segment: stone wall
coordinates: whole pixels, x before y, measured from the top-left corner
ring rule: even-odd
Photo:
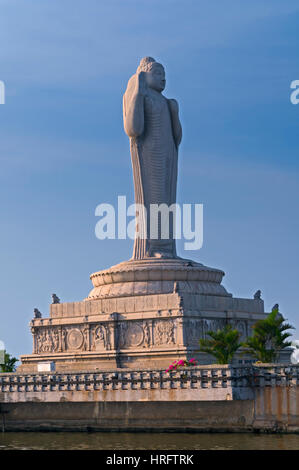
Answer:
[[[244,367],[221,366],[217,365],[196,367],[168,374],[161,370],[118,370],[95,373],[86,373],[8,374],[0,374],[0,424],[7,430],[144,430],[186,430],[235,432],[246,431],[299,432],[299,366],[276,365],[242,366]]]
[[[227,432],[250,431],[252,427],[254,408],[252,399],[244,401],[185,401],[181,403],[176,401],[154,401],[144,402],[140,401],[120,402],[72,402],[44,403],[37,402],[9,403],[1,404],[0,415],[0,430],[2,425],[6,431],[139,431],[143,432],[158,431],[222,431]]]

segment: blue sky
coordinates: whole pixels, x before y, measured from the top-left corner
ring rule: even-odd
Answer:
[[[5,341],[7,350],[15,355],[31,352],[32,342],[28,324],[37,306],[46,317],[53,291],[64,301],[77,301],[86,297],[91,289],[89,274],[131,257],[132,240],[100,241],[95,237],[95,207],[102,202],[116,203],[117,195],[126,195],[130,203],[134,198],[128,140],[122,126],[122,94],[141,57],[150,54],[165,65],[167,82],[165,96],[179,100],[183,134],[179,157],[178,202],[204,203],[204,246],[197,252],[182,252],[182,242],[178,243],[178,253],[225,271],[224,286],[236,296],[250,297],[260,288],[267,312],[277,302],[289,321],[299,328],[298,259],[299,225],[298,221],[299,175],[298,145],[299,107],[290,103],[290,83],[299,78],[298,37],[299,6],[297,1],[255,0],[248,2],[233,1],[167,0],[0,0],[0,79],[6,84],[6,105],[0,105],[0,199],[1,215],[0,248],[1,339]]]

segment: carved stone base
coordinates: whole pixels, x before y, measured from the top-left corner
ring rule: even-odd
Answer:
[[[222,279],[224,275],[223,271],[207,267],[199,263],[189,260],[179,258],[173,259],[161,259],[149,258],[141,260],[134,260],[123,262],[106,270],[100,271],[93,274],[90,277],[94,287],[88,296],[88,300],[106,298],[113,298],[121,296],[164,294],[174,292],[178,283],[187,292],[197,294],[205,293],[206,294],[230,296],[221,284]]]
[[[240,331],[243,340],[250,334],[252,326],[259,318],[265,318],[264,305],[262,299],[243,299],[233,298],[221,284],[224,272],[187,260],[178,259],[170,260],[149,259],[140,261],[129,261],[91,275],[94,288],[85,301],[50,305],[50,318],[39,318],[32,320],[31,325],[34,342],[33,354],[21,356],[20,372],[36,372],[38,362],[51,360],[55,362],[57,370],[65,371],[84,370],[106,370],[116,368],[139,368],[166,367],[174,360],[196,357],[201,364],[211,363],[211,358],[204,354],[198,352],[198,340],[207,336],[207,331],[220,329],[228,322],[232,324]]]

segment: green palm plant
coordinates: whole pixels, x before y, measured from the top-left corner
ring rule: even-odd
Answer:
[[[287,330],[295,328],[291,325],[285,322],[284,317],[279,313],[278,308],[273,308],[272,312],[268,315],[266,319],[258,320],[253,326],[253,335],[247,339],[244,345],[248,350],[249,353],[260,362],[267,363],[275,362],[280,351],[292,345],[291,342],[286,340],[292,335]]]
[[[18,361],[18,359],[14,357],[7,353],[5,353],[4,356],[4,363],[2,364],[0,364],[0,372],[14,372],[16,369],[16,364]]]
[[[233,357],[238,349],[243,345],[239,340],[241,335],[237,329],[233,329],[231,325],[227,324],[222,330],[218,329],[217,331],[208,331],[207,333],[210,337],[210,339],[199,339],[200,351],[205,352],[215,357],[218,364],[228,364],[232,361]]]

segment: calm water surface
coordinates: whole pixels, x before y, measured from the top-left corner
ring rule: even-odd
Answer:
[[[8,433],[0,433],[0,450],[92,450],[254,450],[299,450],[299,435],[269,435],[247,434],[200,434],[178,433],[83,433],[79,432],[69,433],[57,433],[53,432],[49,433]]]

